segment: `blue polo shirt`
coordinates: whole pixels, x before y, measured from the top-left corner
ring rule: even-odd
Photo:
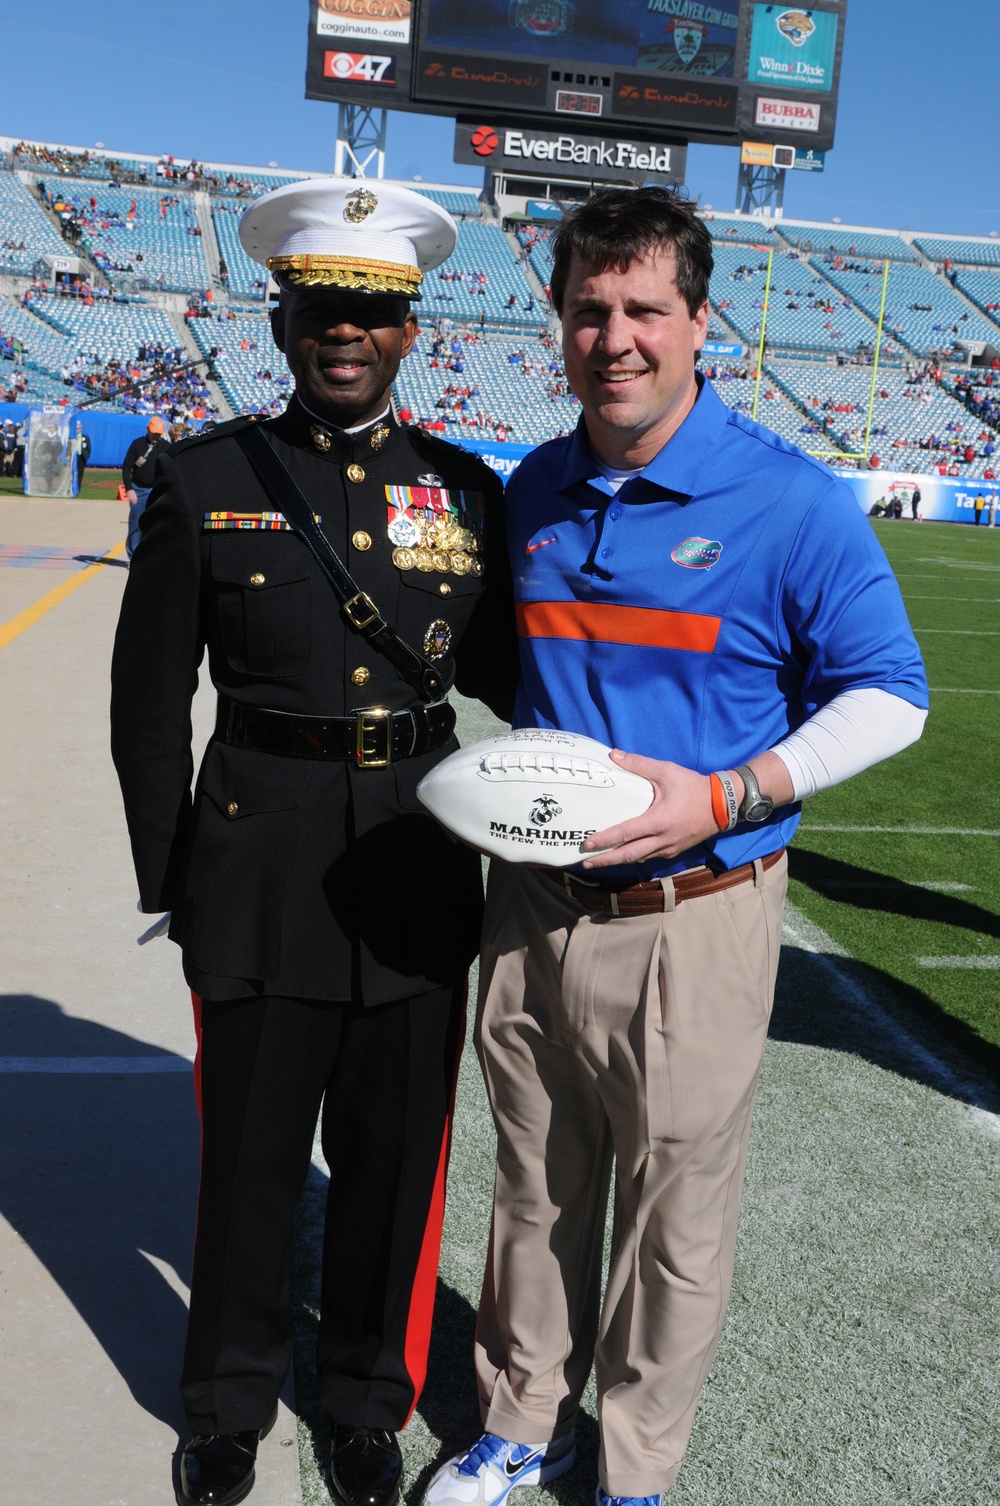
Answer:
[[[507,488],[507,531],[514,578],[522,670],[514,726],[572,730],[624,749],[707,773],[737,766],[772,746],[842,691],[876,686],[926,709],[929,699],[922,660],[886,557],[848,487],[825,466],[726,405],[699,374],[699,395],[687,419],[652,462],[615,492],[594,461],[582,417],[574,435],[545,444],[524,459]],[[607,879],[649,878],[708,862],[723,870],[768,854],[788,843],[799,823],[801,806],[780,807],[760,826],[743,825],[671,859],[600,870]]]

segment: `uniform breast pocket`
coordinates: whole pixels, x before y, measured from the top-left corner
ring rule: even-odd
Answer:
[[[426,573],[413,569],[402,574],[403,589],[400,594],[398,621],[395,625],[401,636],[433,661],[443,662],[455,649],[483,587],[482,581],[470,575]]]
[[[219,627],[223,651],[233,669],[257,678],[290,678],[305,671],[311,652],[311,566],[304,544],[285,532],[248,530],[226,535],[212,542],[211,571],[217,598]]]

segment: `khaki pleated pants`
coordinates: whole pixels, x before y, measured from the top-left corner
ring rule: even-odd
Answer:
[[[737,887],[675,904],[672,881],[664,879],[665,913],[630,918],[588,913],[568,895],[560,874],[494,862],[488,888],[476,1040],[499,1139],[492,1227],[477,1327],[476,1369],[485,1428],[515,1442],[537,1443],[570,1433],[592,1363],[596,1364],[602,1487],[614,1496],[652,1496],[672,1485],[683,1460],[698,1398],[719,1339],[731,1284],[738,1219],[754,1097],[773,996],[787,871],[785,859]],[[608,1283],[601,1303],[602,1246],[612,1161],[616,1165],[614,1230]]]

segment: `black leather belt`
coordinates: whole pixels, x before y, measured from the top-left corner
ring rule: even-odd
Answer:
[[[396,711],[375,707],[341,717],[299,716],[238,703],[226,697],[219,696],[215,736],[229,745],[292,757],[341,760],[353,763],[360,768],[383,768],[399,760],[428,753],[444,745],[453,734],[456,718],[454,709],[447,701]]]

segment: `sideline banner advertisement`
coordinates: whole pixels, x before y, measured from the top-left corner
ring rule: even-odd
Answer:
[[[980,495],[984,497],[983,524],[988,523],[990,503],[1000,507],[1000,482],[966,477],[956,478],[917,474],[912,472],[837,470],[837,474],[850,485],[862,510],[868,515],[876,504],[884,507],[899,499],[903,506],[903,518],[912,518],[911,501],[914,490],[919,487],[918,516],[925,521],[942,521],[975,524],[975,498]]]

